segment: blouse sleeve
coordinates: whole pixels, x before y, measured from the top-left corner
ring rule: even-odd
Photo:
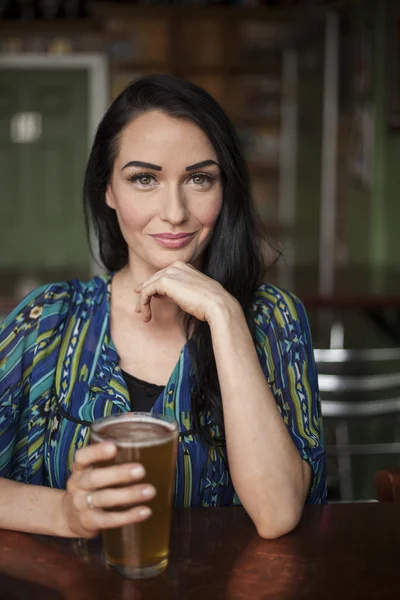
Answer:
[[[8,477],[13,461],[14,453],[18,451],[16,447],[17,433],[28,413],[26,404],[28,403],[30,378],[34,357],[34,350],[36,346],[40,320],[44,304],[45,290],[50,286],[44,286],[35,290],[24,299],[4,321],[0,323],[0,477]]]
[[[296,296],[272,286],[262,286],[258,291],[255,304],[256,346],[261,366],[270,386],[283,419],[294,442],[302,458],[310,465],[312,472],[312,480],[306,502],[311,503],[326,503],[326,480],[325,457],[322,438],[322,428],[318,382],[310,330],[304,306]]]

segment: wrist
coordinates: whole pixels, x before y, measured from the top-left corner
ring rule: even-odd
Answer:
[[[238,301],[234,297],[227,293],[226,295],[222,295],[216,298],[214,302],[211,304],[207,321],[211,330],[216,328],[227,326],[244,318],[244,314],[241,306]]]
[[[64,537],[79,537],[77,533],[72,529],[70,521],[71,511],[72,511],[70,494],[66,491],[63,491],[60,495],[59,502],[57,506],[57,535]]]
[[[95,533],[84,529],[80,521],[78,512],[73,505],[73,499],[70,493],[64,490],[60,497],[59,509],[57,513],[58,519],[57,523],[58,535],[63,537],[76,538],[90,538],[95,536]]]

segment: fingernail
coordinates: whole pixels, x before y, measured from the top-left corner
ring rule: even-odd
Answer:
[[[104,450],[106,454],[110,454],[110,455],[114,453],[115,449],[115,445],[111,443],[107,443],[104,447]]]
[[[134,478],[139,477],[141,478],[145,476],[145,470],[141,465],[137,465],[139,466],[136,466],[131,469],[131,473]]]
[[[155,496],[156,494],[155,488],[151,487],[147,487],[142,490],[142,496],[147,498],[151,498]]]
[[[152,513],[151,509],[147,507],[143,507],[139,509],[139,515],[144,518],[145,518],[149,517]]]

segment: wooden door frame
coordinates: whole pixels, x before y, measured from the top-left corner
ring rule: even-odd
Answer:
[[[31,53],[0,56],[0,70],[5,69],[86,69],[88,73],[88,119],[87,142],[87,154],[88,154],[98,125],[105,112],[109,102],[108,62],[106,55],[99,53],[87,53],[60,55],[51,55]],[[98,254],[96,241],[92,238],[91,243],[95,256],[90,258],[90,271],[92,275],[105,271],[98,267],[101,263]]]

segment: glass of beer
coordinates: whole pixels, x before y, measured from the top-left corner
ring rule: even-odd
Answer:
[[[118,449],[116,457],[102,466],[133,462],[142,464],[146,471],[143,483],[153,484],[157,492],[156,497],[148,502],[153,514],[143,522],[102,531],[103,545],[107,564],[127,577],[136,578],[145,578],[155,576],[164,570],[168,562],[169,544],[171,520],[172,492],[175,472],[178,435],[178,425],[176,421],[160,414],[131,412],[115,415],[94,422],[91,427],[91,439],[92,443],[110,440],[114,442]],[[108,510],[126,510],[129,506],[114,508]]]

